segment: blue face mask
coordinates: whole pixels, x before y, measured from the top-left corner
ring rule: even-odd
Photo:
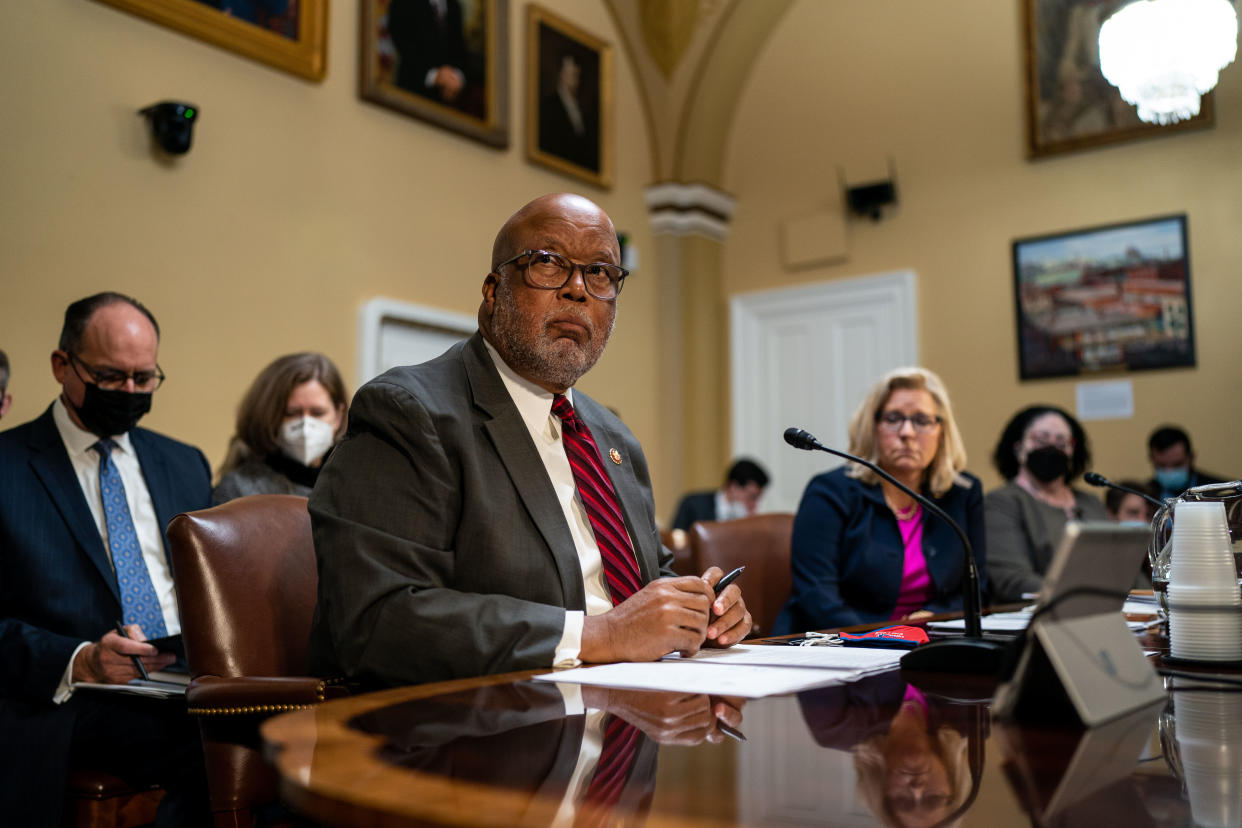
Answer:
[[[1122,527],[1134,527],[1149,528],[1149,524],[1147,522],[1134,520],[1125,520],[1119,521],[1118,525]]]
[[[1154,477],[1163,490],[1180,492],[1187,487],[1190,479],[1190,470],[1188,466],[1173,468],[1160,468],[1155,470]]]

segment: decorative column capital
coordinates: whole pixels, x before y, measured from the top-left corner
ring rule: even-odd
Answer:
[[[681,236],[697,235],[719,242],[724,242],[735,205],[734,197],[703,183],[687,183],[670,181],[655,184],[646,188],[645,197],[653,234]]]

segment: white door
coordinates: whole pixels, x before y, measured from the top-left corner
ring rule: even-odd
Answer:
[[[848,451],[848,420],[871,384],[882,374],[896,367],[917,364],[917,317],[914,271],[906,271],[837,280],[736,296],[731,301],[731,359],[733,455],[754,457],[768,468],[772,479],[761,506],[764,511],[794,511],[811,476],[844,462],[828,454],[796,450],[784,442],[783,431],[792,425],[807,430],[828,446]]]
[[[357,381],[359,386],[394,366],[419,364],[440,355],[456,342],[469,337],[478,328],[475,317],[444,310],[378,297],[365,303],[359,310]]]

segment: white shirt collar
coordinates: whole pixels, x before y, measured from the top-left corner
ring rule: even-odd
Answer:
[[[53,419],[62,440],[71,458],[92,452],[91,457],[97,460],[98,456],[91,448],[100,440],[98,436],[81,428],[72,420],[62,397],[58,396],[53,404]],[[121,450],[127,453],[134,453],[129,434],[125,433],[111,438]]]
[[[484,338],[484,344],[526,426],[531,433],[545,433],[550,421],[553,427],[552,437],[559,437],[560,427],[560,419],[551,415],[551,410],[554,394],[517,374],[503,359],[493,345]],[[566,390],[565,395],[571,404],[573,404],[572,388]]]

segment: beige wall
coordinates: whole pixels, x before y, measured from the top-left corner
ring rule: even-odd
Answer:
[[[1135,418],[1088,423],[1097,469],[1111,477],[1146,476],[1145,439],[1151,428],[1165,420],[1184,424],[1193,436],[1203,467],[1231,475],[1242,475],[1242,442],[1237,439],[1236,413],[1242,410],[1239,264],[1242,260],[1242,66],[1226,68],[1218,91],[1216,128],[1034,161],[1024,160],[1023,82],[1018,3],[953,0],[937,3],[875,0],[865,3],[802,1],[782,19],[743,89],[729,142],[724,186],[739,198],[725,253],[725,289],[728,294],[912,267],[918,275],[920,353],[923,363],[945,377],[966,439],[972,468],[990,486],[1000,481],[987,460],[1005,420],[1022,405],[1046,400],[1073,411],[1075,380],[1018,382],[1010,246],[1013,238],[1171,213],[1188,213],[1194,314],[1199,358],[1198,368],[1129,373],[1135,392]],[[791,273],[780,266],[778,227],[780,220],[840,206],[837,172],[882,168],[893,157],[900,206],[882,222],[854,221],[848,226],[848,262]]]
[[[328,77],[314,85],[88,0],[42,0],[0,5],[0,59],[9,82],[0,89],[0,269],[6,287],[0,309],[0,344],[14,360],[16,403],[4,426],[35,417],[57,393],[47,364],[65,303],[102,288],[133,292],[151,305],[166,329],[160,360],[170,377],[147,424],[202,446],[214,464],[222,458],[236,401],[259,368],[277,354],[310,347],[326,351],[354,380],[356,309],[375,295],[473,314],[494,230],[516,205],[541,192],[572,188],[598,199],[639,245],[643,265],[626,288],[614,343],[582,387],[620,410],[647,448],[662,514],[677,500],[662,479],[716,480],[723,466],[719,458],[672,474],[674,431],[659,428],[658,377],[663,369],[656,246],[648,230],[641,194],[653,165],[629,57],[616,51],[617,187],[606,194],[527,164],[520,146],[525,3],[511,3],[510,95],[514,146],[501,153],[356,98],[357,3],[333,2]],[[1098,468],[1114,477],[1143,474],[1142,439],[1158,420],[1182,421],[1196,438],[1205,468],[1242,474],[1242,456],[1227,413],[1242,407],[1242,386],[1233,367],[1242,300],[1235,276],[1242,253],[1239,147],[1242,130],[1242,68],[1223,74],[1215,129],[1030,162],[1024,160],[1020,34],[1017,4],[951,0],[931,5],[889,0],[855,3],[798,0],[783,17],[743,87],[731,130],[724,134],[725,187],[739,199],[723,258],[722,300],[735,293],[910,267],[919,274],[920,348],[924,363],[943,374],[953,391],[975,471],[996,482],[985,460],[1003,420],[1022,404],[1046,399],[1072,408],[1074,381],[1017,382],[1009,246],[1015,237],[1173,212],[1189,213],[1198,369],[1135,373],[1136,418],[1092,425]],[[791,273],[779,265],[779,220],[839,205],[837,172],[881,168],[890,155],[896,165],[900,207],[881,223],[851,222],[846,263]],[[165,97],[185,97],[204,111],[191,155],[169,166],[152,160],[138,107]],[[619,45],[614,21],[601,2],[545,0],[544,4]]]
[[[332,2],[328,75],[314,85],[103,5],[81,0],[0,3],[0,56],[8,81],[0,90],[0,187],[0,265],[5,287],[0,312],[0,345],[13,360],[15,404],[5,427],[37,416],[57,394],[48,364],[66,303],[104,288],[132,293],[153,308],[164,329],[160,360],[169,377],[145,424],[201,446],[215,466],[222,459],[236,403],[259,368],[281,353],[316,348],[334,358],[354,385],[357,307],[378,295],[474,315],[496,228],[523,202],[544,192],[573,189],[598,200],[644,252],[653,250],[641,194],[651,166],[630,64],[618,50],[616,64],[617,186],[606,193],[526,163],[522,149],[525,3],[510,4],[512,147],[500,152],[357,98],[357,2]],[[656,272],[648,265],[628,281],[612,346],[581,386],[605,403],[617,407],[649,450],[658,479],[662,446],[650,380],[656,370]],[[185,98],[203,110],[191,153],[169,166],[153,160],[137,108],[163,98]],[[544,0],[543,4],[616,44],[612,19],[601,3]]]

